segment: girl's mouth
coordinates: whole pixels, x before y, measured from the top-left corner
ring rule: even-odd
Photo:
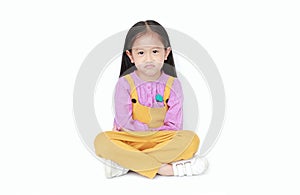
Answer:
[[[155,66],[151,64],[147,65],[144,67],[147,69],[154,68]]]

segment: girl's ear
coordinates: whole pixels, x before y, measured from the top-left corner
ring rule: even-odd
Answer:
[[[171,51],[171,47],[167,47],[169,48],[166,48],[165,56],[165,60],[167,60],[168,56],[169,55]]]
[[[134,64],[134,60],[132,54],[129,50],[126,50],[126,54],[129,58],[132,64],[133,62]]]

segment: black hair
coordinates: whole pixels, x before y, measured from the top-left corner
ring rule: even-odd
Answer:
[[[138,22],[131,27],[128,32],[126,36],[125,41],[122,57],[121,68],[119,77],[125,76],[125,75],[130,73],[137,69],[136,68],[134,64],[133,62],[132,64],[126,53],[126,49],[127,50],[131,51],[133,43],[136,39],[137,38],[145,34],[150,31],[157,33],[160,37],[163,44],[165,48],[171,47],[169,37],[166,30],[165,29],[162,25],[157,22],[153,20],[145,20],[147,21],[142,21]],[[167,58],[167,60],[164,60],[164,64],[162,68],[163,72],[167,74],[174,77],[177,77],[173,55],[172,50],[171,50]]]

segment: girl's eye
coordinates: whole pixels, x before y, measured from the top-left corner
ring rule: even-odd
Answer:
[[[138,54],[139,55],[143,55],[145,53],[143,51],[139,51]]]

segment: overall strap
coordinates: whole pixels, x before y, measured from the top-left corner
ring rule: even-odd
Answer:
[[[138,101],[138,97],[136,88],[134,82],[134,81],[130,75],[131,74],[128,74],[124,76],[125,78],[128,82],[130,86],[130,92],[131,98],[136,100],[137,101]]]
[[[128,82],[130,86],[130,92],[131,98],[136,100],[136,101],[138,100],[138,96],[135,84],[134,85],[134,81],[130,75],[131,74],[128,74],[124,76],[125,78]],[[167,101],[170,96],[171,89],[173,84],[174,78],[175,77],[170,76],[169,77],[166,84],[164,92],[164,96],[163,98],[165,102]]]
[[[169,77],[166,84],[164,92],[164,98],[163,98],[166,103],[167,103],[168,99],[169,99],[172,86],[174,79],[174,77],[170,76]]]

